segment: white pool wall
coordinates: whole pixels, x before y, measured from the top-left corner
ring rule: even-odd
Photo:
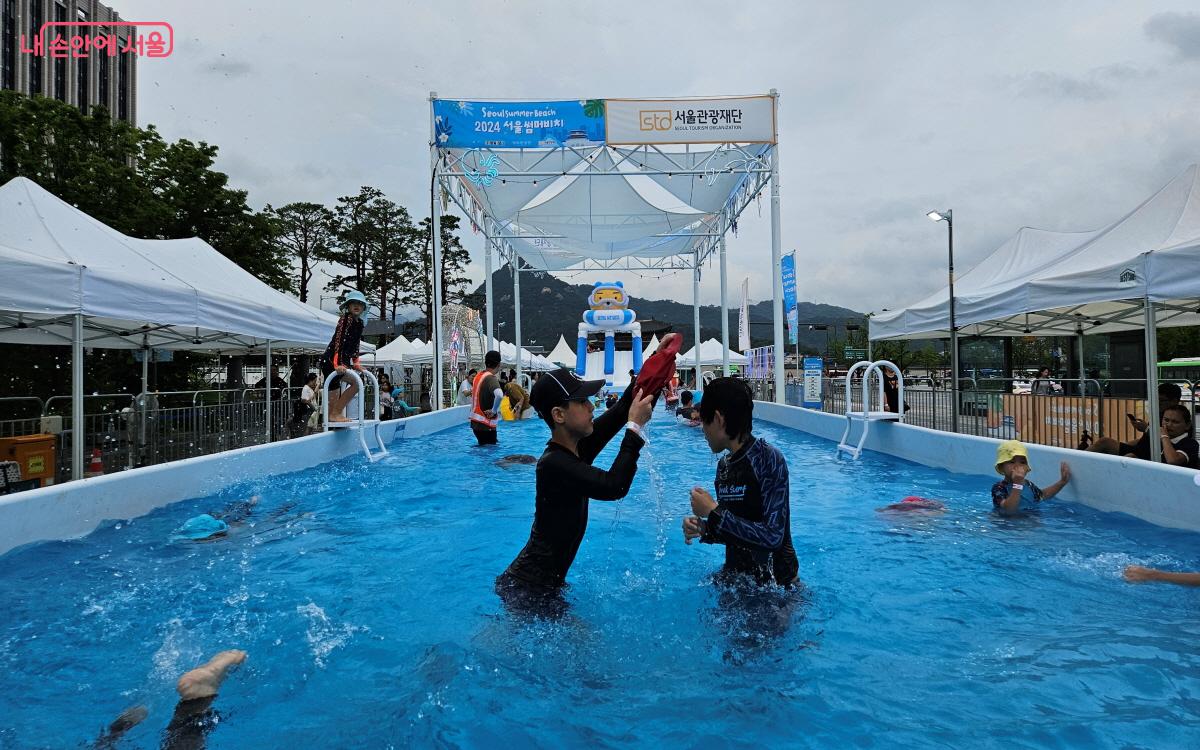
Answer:
[[[108,520],[128,520],[181,500],[214,494],[233,484],[298,471],[362,452],[355,429],[341,429],[309,436],[213,454],[0,496],[0,554],[29,543],[77,538],[89,533]],[[384,442],[391,450],[396,439],[416,439],[466,422],[467,407],[458,407],[399,420],[386,421],[380,426]]]
[[[1105,512],[1121,512],[1163,527],[1200,531],[1200,472],[1186,468],[1152,463],[1141,460],[1026,443],[1032,470],[1029,477],[1042,488],[1059,480],[1059,464],[1065,460],[1071,467],[1071,481],[1055,499],[1077,502]],[[873,422],[864,449],[885,453],[920,464],[959,473],[980,475],[980,503],[990,503],[990,486],[998,477],[994,470],[996,450],[1001,440],[956,434],[892,422]],[[755,402],[755,417],[837,442],[841,438],[846,425],[845,416],[765,402]],[[863,423],[854,424],[851,443],[856,443]],[[861,460],[870,460],[870,454],[865,452]]]

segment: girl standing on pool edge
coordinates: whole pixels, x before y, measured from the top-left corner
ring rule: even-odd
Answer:
[[[361,372],[362,368],[359,364],[359,349],[364,326],[362,317],[367,308],[365,296],[360,291],[350,291],[340,305],[342,312],[333,336],[320,361],[323,376],[328,377],[334,370],[339,374],[330,383],[330,390],[341,385],[342,376],[350,366]],[[351,421],[342,413],[357,393],[359,387],[352,380],[348,387],[343,388],[337,395],[331,395],[329,405],[329,418],[331,422],[342,422]]]

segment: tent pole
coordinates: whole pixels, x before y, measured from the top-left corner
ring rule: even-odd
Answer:
[[[781,266],[781,220],[779,186],[779,147],[777,139],[771,154],[771,265],[773,300],[773,317],[774,337],[773,341],[774,365],[774,402],[781,404],[785,402],[784,376],[784,359],[785,355],[783,327],[784,323]],[[770,93],[773,99],[773,109],[778,112],[778,92],[773,88]]]
[[[486,338],[486,351],[494,350],[494,297],[493,290],[492,241],[485,221],[485,249],[484,253],[485,265],[485,322],[487,331]]]
[[[699,252],[693,254],[693,317],[695,337],[695,355],[696,389],[699,393],[703,391],[702,371],[700,346],[701,340],[699,297],[700,281],[700,267]]]
[[[433,103],[437,97],[436,92],[430,91],[431,130],[430,135],[431,148],[434,152],[433,177],[431,188],[431,201],[432,205],[431,226],[433,277],[432,300],[433,318],[430,336],[433,342],[434,368],[432,383],[431,406],[434,411],[442,409],[442,370],[443,364],[441,338],[442,307],[442,266],[440,233],[441,227],[441,205],[437,193],[439,186],[439,174],[436,133],[433,116]]]
[[[520,257],[514,253],[512,262],[514,291],[514,308],[515,314],[514,323],[516,370],[519,378],[522,372],[522,361],[521,318],[520,279]]]
[[[1145,322],[1144,320],[1146,365],[1147,401],[1146,417],[1152,461],[1157,462],[1161,460],[1162,450],[1160,434],[1160,421],[1158,393],[1156,322],[1155,309],[1147,294],[1144,300]]]
[[[266,343],[265,366],[265,373],[264,378],[266,382],[265,397],[265,442],[270,444],[272,437],[272,358],[272,342],[268,339]]]
[[[947,210],[946,215],[948,230],[948,269],[949,291],[949,314],[951,357],[951,376],[952,398],[951,429],[956,435],[959,431],[960,392],[959,385],[959,350],[956,320],[956,304],[954,288],[953,233],[953,220],[952,211]]]
[[[720,239],[719,258],[720,281],[721,338],[723,349],[722,360],[723,376],[728,377],[731,373],[729,358],[729,332],[728,311],[726,238],[723,231]]]
[[[1084,334],[1081,322],[1077,326],[1077,350],[1078,360],[1079,394],[1082,398],[1085,394],[1085,385],[1086,373],[1084,365]]]
[[[148,391],[149,369],[149,361],[153,351],[148,346],[148,336],[143,333],[143,343],[142,347],[143,357],[142,361],[141,394],[139,445],[139,462],[145,461],[145,456],[147,437],[147,413],[149,405]]]
[[[84,444],[83,363],[83,315],[78,313],[74,316],[72,344],[72,411],[71,454],[71,479],[76,480],[83,477]]]

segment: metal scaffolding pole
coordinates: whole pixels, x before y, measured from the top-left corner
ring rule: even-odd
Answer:
[[[719,255],[721,326],[721,339],[723,347],[722,360],[722,372],[725,377],[730,376],[731,372],[729,357],[729,335],[728,312],[727,279],[727,263],[726,240],[724,232],[720,238]]]
[[[701,272],[699,262],[699,256],[697,252],[694,256],[693,281],[693,315],[695,346],[694,351],[695,355],[696,389],[699,393],[703,391],[702,370],[700,346],[701,338],[699,297],[700,281]]]
[[[485,269],[485,301],[486,351],[494,350],[494,313],[493,274],[492,258],[493,254],[492,242],[489,232],[489,223],[485,221],[485,247],[484,251]]]
[[[515,355],[516,359],[518,381],[522,372],[521,353],[521,306],[520,283],[520,257],[514,253],[512,262],[514,291],[514,310],[515,314],[514,323],[514,330],[516,353]]]
[[[434,151],[433,178],[431,188],[431,232],[433,272],[432,297],[433,318],[430,338],[433,345],[434,363],[432,382],[431,405],[433,410],[440,410],[442,406],[442,373],[443,359],[441,339],[442,271],[440,232],[441,226],[441,204],[436,193],[440,186],[436,136],[433,112],[433,103],[437,97],[436,92],[430,91],[430,144]]]
[[[785,403],[784,374],[784,324],[781,264],[781,220],[779,174],[779,147],[777,142],[771,151],[771,268],[773,297],[774,351],[774,373],[775,403]],[[774,101],[774,109],[778,110],[778,92],[773,88],[770,93]]]

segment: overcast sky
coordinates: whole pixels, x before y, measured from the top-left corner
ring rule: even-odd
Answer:
[[[170,21],[178,38],[171,58],[139,61],[138,124],[158,126],[164,136],[209,141],[222,150],[218,164],[258,207],[307,199],[328,204],[364,185],[376,185],[419,217],[428,199],[429,91],[447,98],[537,100],[779,93],[783,249],[797,251],[799,297],[865,311],[903,306],[945,283],[946,231],[923,216],[931,208],[955,210],[956,266],[966,271],[1023,225],[1060,230],[1092,229],[1116,220],[1200,157],[1200,15],[1191,2],[709,2],[572,2],[530,1],[349,2],[345,0],[230,3],[172,0],[112,0],[125,19]],[[748,209],[730,243],[730,286],[749,274],[753,299],[770,296],[769,198]],[[633,296],[691,300],[691,275],[685,272],[657,280],[623,277]],[[473,254],[473,279],[482,279],[482,238],[467,231],[463,239]],[[715,266],[703,276],[702,300],[715,303],[719,293]]]

